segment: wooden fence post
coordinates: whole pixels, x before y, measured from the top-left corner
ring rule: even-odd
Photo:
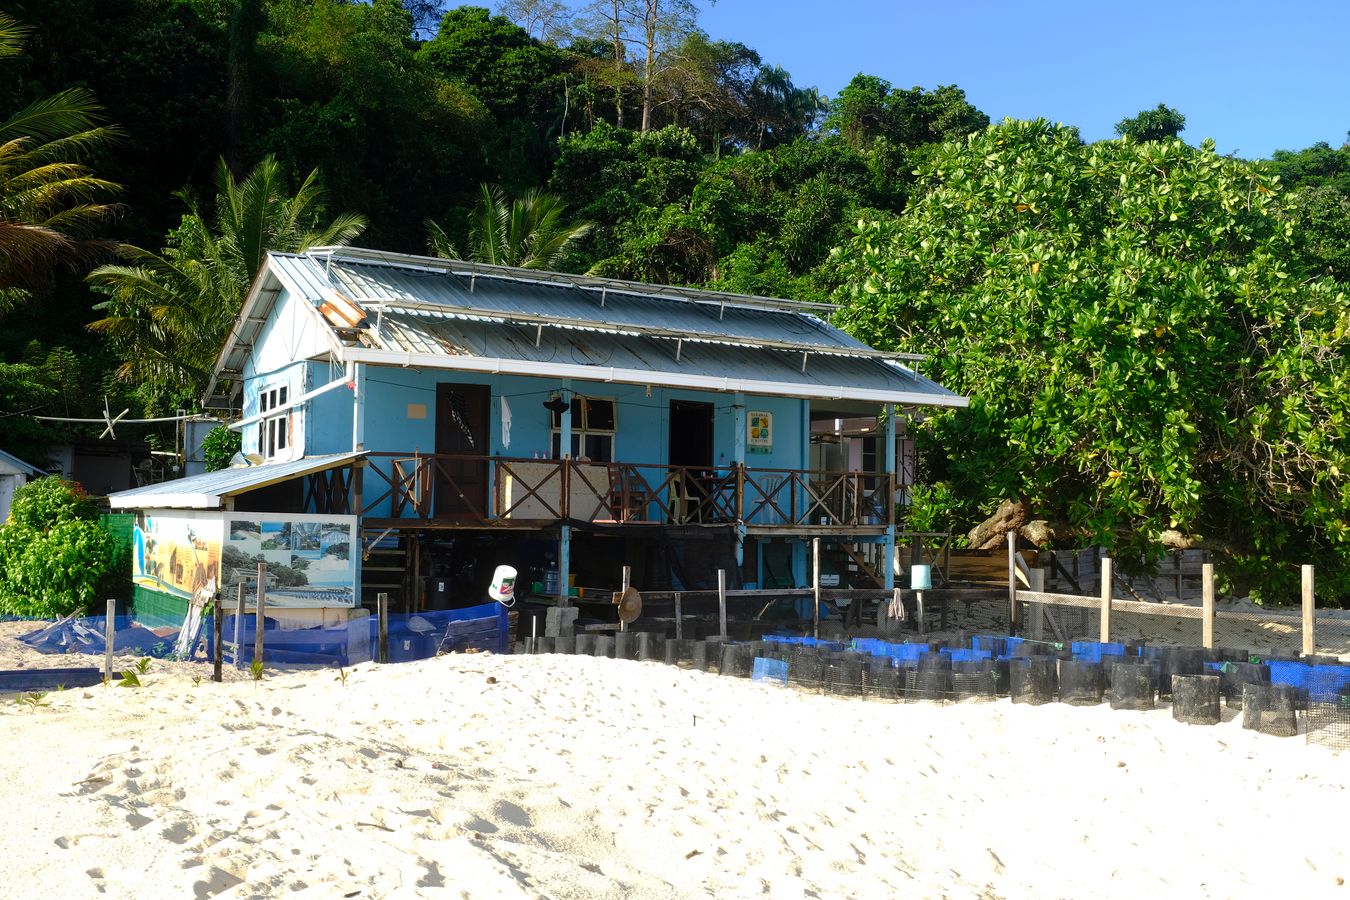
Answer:
[[[388,594],[380,591],[377,595],[378,634],[378,662],[384,664],[388,662]]]
[[[1103,643],[1109,642],[1111,626],[1111,611],[1113,591],[1113,565],[1111,557],[1102,557],[1100,561],[1101,582],[1100,595],[1100,630],[1099,641]]]
[[[242,668],[242,649],[241,645],[242,637],[242,624],[245,614],[245,598],[246,584],[243,580],[238,583],[237,597],[236,618],[233,631],[233,651],[234,655],[233,662],[236,669]]]
[[[1303,565],[1301,569],[1302,579],[1302,640],[1304,656],[1313,656],[1316,652],[1315,615],[1315,594],[1314,565]]]
[[[717,571],[719,611],[720,635],[723,641],[728,640],[727,619],[726,574],[724,568]]]
[[[255,636],[253,662],[261,663],[263,658],[264,642],[265,608],[267,563],[261,561],[258,565],[257,586],[255,605]]]
[[[115,620],[116,600],[111,598],[107,600],[105,626],[105,646],[104,677],[105,683],[110,683],[112,678],[112,662],[115,639]]]
[[[1029,629],[1030,639],[1034,641],[1042,641],[1044,636],[1045,605],[1041,603],[1029,603],[1030,625]],[[1045,570],[1041,568],[1032,568],[1030,572],[1030,591],[1044,592]]]
[[[220,591],[214,595],[213,606],[213,632],[214,648],[213,671],[212,680],[217,683],[222,682],[223,678],[222,668],[223,664],[223,595]]]
[[[1008,558],[1008,585],[1009,607],[1009,635],[1017,636],[1017,584],[1016,545],[1017,535],[1015,531],[1009,531],[1006,535]]]
[[[1213,563],[1202,563],[1202,648],[1212,649],[1214,645],[1215,603],[1215,571]]]
[[[821,598],[820,546],[820,538],[816,536],[813,540],[813,637],[819,640],[819,614]]]

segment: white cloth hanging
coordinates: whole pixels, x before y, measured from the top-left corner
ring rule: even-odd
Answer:
[[[506,396],[502,396],[500,401],[501,405],[501,440],[503,449],[509,449],[511,440],[510,434],[512,422],[512,414],[509,402]]]

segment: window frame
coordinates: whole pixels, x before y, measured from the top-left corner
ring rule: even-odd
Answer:
[[[286,406],[289,400],[289,385],[282,383],[263,387],[258,394],[259,415],[263,417],[259,423],[258,452],[265,459],[272,459],[290,450],[294,446],[290,407],[283,409],[279,412],[269,416],[267,412]]]
[[[577,394],[572,397],[572,435],[571,459],[578,459],[583,455],[592,462],[609,463],[614,461],[617,439],[618,404],[615,397],[585,396]],[[561,412],[550,412],[550,459],[561,459]],[[594,403],[608,404],[609,427],[592,427],[590,405]],[[598,450],[596,454],[589,453],[592,448]]]

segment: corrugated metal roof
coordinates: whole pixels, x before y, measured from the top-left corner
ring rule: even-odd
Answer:
[[[166,508],[189,509],[221,509],[226,498],[280,482],[344,465],[364,455],[358,452],[308,457],[298,460],[245,467],[231,468],[113,493],[108,498],[110,507],[143,509]]]
[[[48,474],[45,470],[39,468],[18,457],[4,451],[0,449],[0,459],[6,462],[13,468],[18,471],[31,475],[42,476]]]
[[[361,332],[361,345],[372,350],[417,355],[420,365],[434,365],[434,357],[447,358],[447,366],[463,368],[470,359],[484,359],[483,371],[493,371],[491,360],[514,360],[534,366],[557,364],[604,367],[677,387],[685,376],[704,390],[710,377],[775,385],[771,393],[787,396],[818,396],[823,388],[838,397],[857,389],[896,395],[884,401],[964,405],[963,399],[896,361],[882,358],[857,339],[785,301],[781,309],[768,300],[747,297],[759,305],[736,305],[733,295],[701,295],[698,301],[682,298],[674,287],[666,297],[654,286],[649,294],[597,285],[528,280],[528,274],[513,270],[464,276],[436,268],[437,261],[414,257],[356,260],[326,253],[289,254],[269,253],[269,268],[280,282],[318,306],[334,288],[363,308],[373,325]],[[520,321],[531,316],[561,320],[540,325]]]

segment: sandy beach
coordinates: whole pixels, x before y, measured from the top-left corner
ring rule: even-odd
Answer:
[[[1332,824],[1346,803],[1347,759],[1321,746],[1244,731],[1233,710],[1214,728],[1175,723],[1167,706],[1148,712],[992,701],[945,705],[883,703],[825,697],[652,663],[552,655],[518,657],[468,653],[397,665],[284,674],[212,684],[204,664],[153,662],[141,688],[98,687],[49,693],[35,706],[7,701],[0,709],[5,752],[0,896],[394,897],[451,895],[477,897],[1137,897],[1343,896],[1350,852]],[[96,663],[94,658],[32,657],[12,623],[0,630],[0,666]]]

